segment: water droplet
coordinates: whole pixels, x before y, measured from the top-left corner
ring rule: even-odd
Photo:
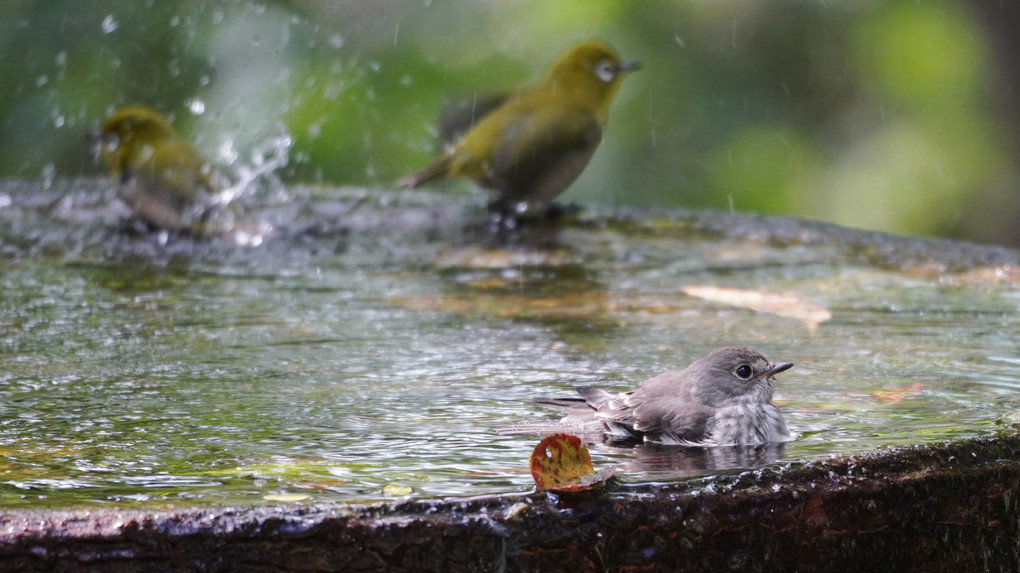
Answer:
[[[62,128],[65,124],[65,116],[61,115],[57,115],[54,119],[54,124],[57,129]]]
[[[57,55],[55,59],[55,64],[62,67],[67,65],[67,50],[61,50]]]
[[[199,85],[204,86],[206,86],[210,84],[210,78],[208,75],[204,75],[199,78]]]
[[[225,16],[224,12],[221,10],[216,10],[213,14],[212,20],[214,24],[220,24],[223,20]]]
[[[218,150],[217,155],[221,163],[232,165],[239,159],[239,153],[235,147],[233,139],[226,139],[221,141]]]
[[[327,99],[334,100],[340,96],[343,92],[345,87],[345,82],[340,81],[338,82],[331,82],[327,84],[323,91],[323,96]]]
[[[47,84],[48,82],[48,76],[44,75],[40,75],[36,80],[36,85],[37,87],[41,87]]]
[[[335,49],[339,49],[343,47],[345,40],[343,36],[339,33],[335,33],[330,36],[328,41],[330,46]]]
[[[173,28],[178,26],[180,22],[180,18],[178,16],[174,16],[170,18],[169,23],[169,27]]]
[[[47,163],[43,168],[41,174],[42,174],[43,182],[44,189],[48,189],[52,186],[53,182],[56,175],[56,166],[52,163]]]
[[[205,104],[201,99],[197,98],[192,98],[188,100],[187,99],[186,104],[189,110],[195,115],[202,115],[205,111]]]
[[[408,74],[404,74],[400,79],[400,84],[404,86],[410,86],[412,83],[412,77]]]
[[[107,16],[102,20],[101,28],[104,34],[111,34],[117,30],[119,26],[119,24],[114,18],[112,14]]]

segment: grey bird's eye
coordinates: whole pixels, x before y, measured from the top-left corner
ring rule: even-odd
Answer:
[[[752,377],[753,371],[751,367],[747,364],[742,364],[734,371],[735,375],[744,381]]]
[[[617,73],[617,66],[612,60],[602,60],[594,67],[594,73],[598,79],[606,83],[613,81]]]

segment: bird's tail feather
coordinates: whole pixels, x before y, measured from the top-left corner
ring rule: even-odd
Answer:
[[[562,412],[566,414],[561,420],[555,421],[521,422],[499,430],[502,435],[545,435],[564,432],[576,435],[587,441],[599,441],[605,429],[601,418],[597,417],[595,407],[591,401],[593,397],[604,402],[602,394],[608,397],[613,396],[592,387],[579,387],[578,392],[582,395],[575,397],[539,397],[532,400],[532,404]]]
[[[532,400],[533,404],[546,408],[568,412],[583,411],[591,411],[591,408],[585,399],[580,397],[576,398],[562,398],[540,397]]]
[[[498,434],[503,435],[530,436],[541,436],[559,433],[571,433],[577,430],[576,428],[556,421],[537,421],[533,422],[518,422],[499,429]]]
[[[420,171],[403,177],[396,182],[397,188],[416,188],[430,181],[447,174],[452,163],[452,156],[446,155]]]

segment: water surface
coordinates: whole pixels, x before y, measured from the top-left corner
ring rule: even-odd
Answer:
[[[283,493],[311,500],[355,501],[523,492],[533,487],[526,461],[538,438],[500,436],[499,429],[517,420],[555,418],[527,402],[537,395],[566,395],[583,383],[624,391],[665,370],[681,368],[719,345],[746,345],[796,367],[778,377],[776,398],[798,438],[781,449],[739,454],[592,446],[596,468],[617,464],[622,481],[640,483],[867,451],[894,445],[986,435],[998,430],[997,418],[1020,409],[1020,292],[1014,281],[986,279],[996,271],[951,273],[877,264],[836,242],[777,241],[763,234],[709,232],[688,220],[648,213],[645,221],[601,219],[568,225],[542,245],[492,249],[461,223],[478,215],[481,198],[302,188],[266,206],[261,216],[278,230],[256,247],[125,232],[104,181],[59,181],[46,189],[40,182],[6,182],[0,194],[0,340],[0,508],[101,504],[264,503]],[[814,326],[786,311],[766,312],[682,294],[681,288],[693,285],[745,289],[783,296],[830,311],[832,317]]]

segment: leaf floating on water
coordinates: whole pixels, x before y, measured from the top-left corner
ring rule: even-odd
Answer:
[[[390,484],[383,487],[382,493],[387,496],[400,496],[409,495],[413,492],[413,488],[408,486],[401,486]]]
[[[567,252],[562,250],[524,250],[502,249],[467,248],[442,253],[435,262],[436,267],[447,269],[451,268],[472,269],[500,269],[515,268],[523,266],[561,266],[571,261]]]
[[[263,499],[267,501],[290,502],[294,502],[306,500],[310,498],[310,496],[306,494],[268,494],[263,496]]]
[[[1002,285],[1014,287],[1020,287],[1020,266],[1008,265],[979,267],[952,275],[941,274],[937,277],[941,283],[953,285],[975,286],[989,286]]]
[[[906,387],[895,388],[887,390],[881,390],[873,392],[872,395],[877,400],[889,402],[899,402],[909,397],[919,394],[925,387],[918,382]]]
[[[460,294],[418,297],[406,297],[390,299],[390,303],[415,310],[451,312],[464,315],[479,315],[506,318],[583,318],[591,320],[605,319],[605,315],[609,312],[607,297],[605,293],[595,290],[569,293],[563,296],[529,296],[500,293],[493,295],[485,293],[479,293],[466,297]]]
[[[352,480],[346,479],[323,479],[319,480],[302,480],[294,481],[288,484],[289,486],[303,490],[324,491],[340,488],[344,485],[351,483]]]
[[[812,331],[821,323],[831,319],[831,312],[823,306],[817,303],[796,295],[784,295],[754,290],[692,285],[681,288],[681,291],[689,296],[749,309],[758,312],[763,312],[800,320]]]
[[[997,422],[1003,425],[1007,425],[1015,428],[1020,429],[1020,410],[1016,411],[1005,414],[998,419]]]
[[[583,491],[602,487],[615,471],[614,467],[602,472],[595,473],[587,448],[578,437],[567,434],[554,434],[543,439],[533,450],[530,460],[530,469],[537,486],[540,490],[561,491]]]

